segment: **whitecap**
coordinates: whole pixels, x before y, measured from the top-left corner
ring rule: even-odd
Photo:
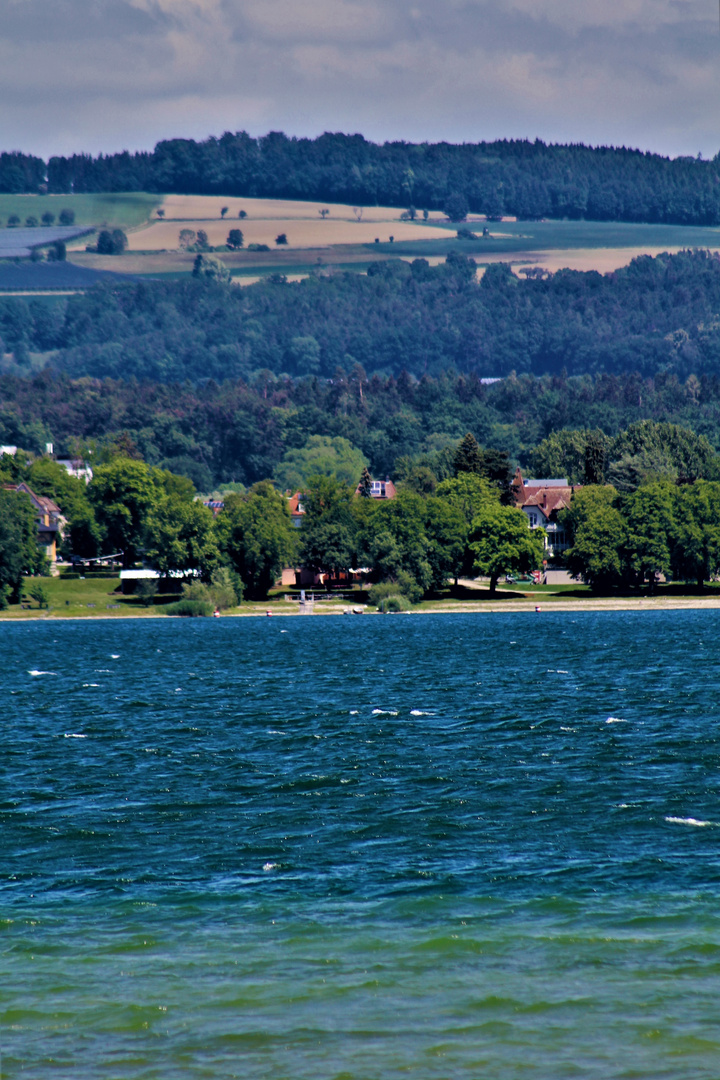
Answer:
[[[290,632],[286,630],[281,630],[280,633],[283,634]]]
[[[561,669],[557,669],[557,673],[560,674],[569,674],[569,671]]]
[[[416,709],[410,710],[410,715],[415,716],[429,716],[434,715],[434,713],[420,710]]]
[[[372,710],[372,715],[387,715],[396,716],[398,715],[397,711],[378,709],[380,708],[376,708]]]
[[[350,710],[349,715],[357,715],[359,714],[359,710],[355,709],[354,710]]]
[[[605,723],[608,724],[624,723],[628,722],[624,719],[610,716],[606,719]]]
[[[68,738],[85,739],[87,736],[83,734],[75,733],[65,733],[63,738]]]
[[[120,658],[120,654],[110,654],[110,658],[114,660]]]
[[[573,733],[577,731],[577,729],[571,727],[561,726],[559,730],[567,732],[571,732]]]
[[[683,818],[672,816],[666,816],[665,821],[669,823],[681,824],[698,827],[702,827],[711,826],[717,824],[716,822],[691,818]]]
[[[84,683],[81,685],[85,688],[96,688],[100,686],[100,684],[94,683]]]
[[[267,862],[263,865],[262,871],[267,872],[271,871],[277,867],[277,863]]]
[[[35,677],[47,675],[57,676],[57,673],[52,671],[45,671],[43,670],[33,669],[28,671],[28,675]]]
[[[271,735],[282,735],[285,733],[281,731],[276,729],[269,729],[267,733]]]

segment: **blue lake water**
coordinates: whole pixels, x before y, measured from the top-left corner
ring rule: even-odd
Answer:
[[[286,1080],[502,1080],[574,1078],[717,1078],[720,1074],[720,739],[718,693],[720,611],[425,615],[384,617],[0,623],[0,1075],[45,1080],[230,1078]]]

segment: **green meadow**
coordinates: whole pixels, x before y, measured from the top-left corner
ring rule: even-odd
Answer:
[[[75,225],[129,229],[145,224],[161,200],[159,196],[141,192],[109,193],[66,195],[22,195],[0,194],[0,225],[5,226],[10,215],[16,214],[23,225],[27,216],[35,216],[40,222],[44,212],[54,213],[57,225],[60,212],[66,208],[75,211]]]

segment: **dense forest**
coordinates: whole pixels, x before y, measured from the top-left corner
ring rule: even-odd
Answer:
[[[47,370],[31,378],[0,375],[0,443],[18,445],[37,454],[51,440],[60,454],[95,446],[95,459],[104,447],[117,447],[148,462],[189,476],[201,492],[232,481],[248,485],[267,477],[283,477],[287,463],[313,438],[345,441],[360,451],[375,476],[401,478],[413,467],[428,467],[438,480],[448,476],[447,450],[470,430],[482,445],[504,452],[536,475],[567,475],[581,482],[584,444],[581,434],[558,441],[556,433],[564,429],[594,429],[617,438],[622,430],[645,419],[677,423],[704,436],[717,448],[720,444],[720,379],[692,376],[682,383],[672,374],[644,380],[637,375],[588,377],[511,377],[491,385],[449,372],[437,378],[368,378],[360,367],[336,379],[278,380],[265,373],[252,382],[206,383],[200,386],[82,378],[74,380]],[[605,450],[608,461],[639,453],[620,440],[614,452],[608,440]],[[706,467],[701,475],[715,477]]]
[[[518,279],[505,264],[491,265],[478,283],[473,262],[456,253],[435,268],[422,259],[372,264],[366,274],[343,272],[315,275],[294,284],[277,275],[246,288],[195,279],[103,285],[52,306],[41,299],[0,297],[0,349],[13,354],[18,370],[24,370],[30,353],[53,353],[52,366],[71,375],[159,381],[251,380],[264,369],[282,378],[335,378],[339,369],[347,373],[358,363],[370,374],[398,377],[403,371],[417,379],[453,368],[464,374],[502,378],[513,371],[534,374],[621,374],[636,370],[643,378],[671,372],[681,378],[720,375],[720,257],[699,251],[654,258],[643,256],[613,274],[569,271]]]
[[[494,217],[506,214],[529,220],[547,216],[610,221],[715,224],[720,222],[720,167],[717,159],[670,158],[629,149],[506,140],[475,144],[416,144],[397,142],[376,145],[362,136],[327,133],[315,139],[292,138],[276,131],[255,139],[243,131],[197,142],[188,138],[160,141],[152,152],[52,157],[46,164],[37,158],[17,153],[0,154],[0,192],[20,193],[47,190],[52,193],[143,191],[306,199],[355,204],[444,209],[451,195],[466,200],[468,209]]]

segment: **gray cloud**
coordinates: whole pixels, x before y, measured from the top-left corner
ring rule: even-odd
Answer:
[[[315,134],[325,130],[363,131],[368,137],[466,141],[507,136],[633,145],[670,153],[715,153],[720,145],[717,116],[720,85],[720,36],[715,5],[706,0],[413,0],[0,0],[0,127],[3,145],[41,153],[150,147],[157,139],[174,135],[200,137],[227,129]]]

